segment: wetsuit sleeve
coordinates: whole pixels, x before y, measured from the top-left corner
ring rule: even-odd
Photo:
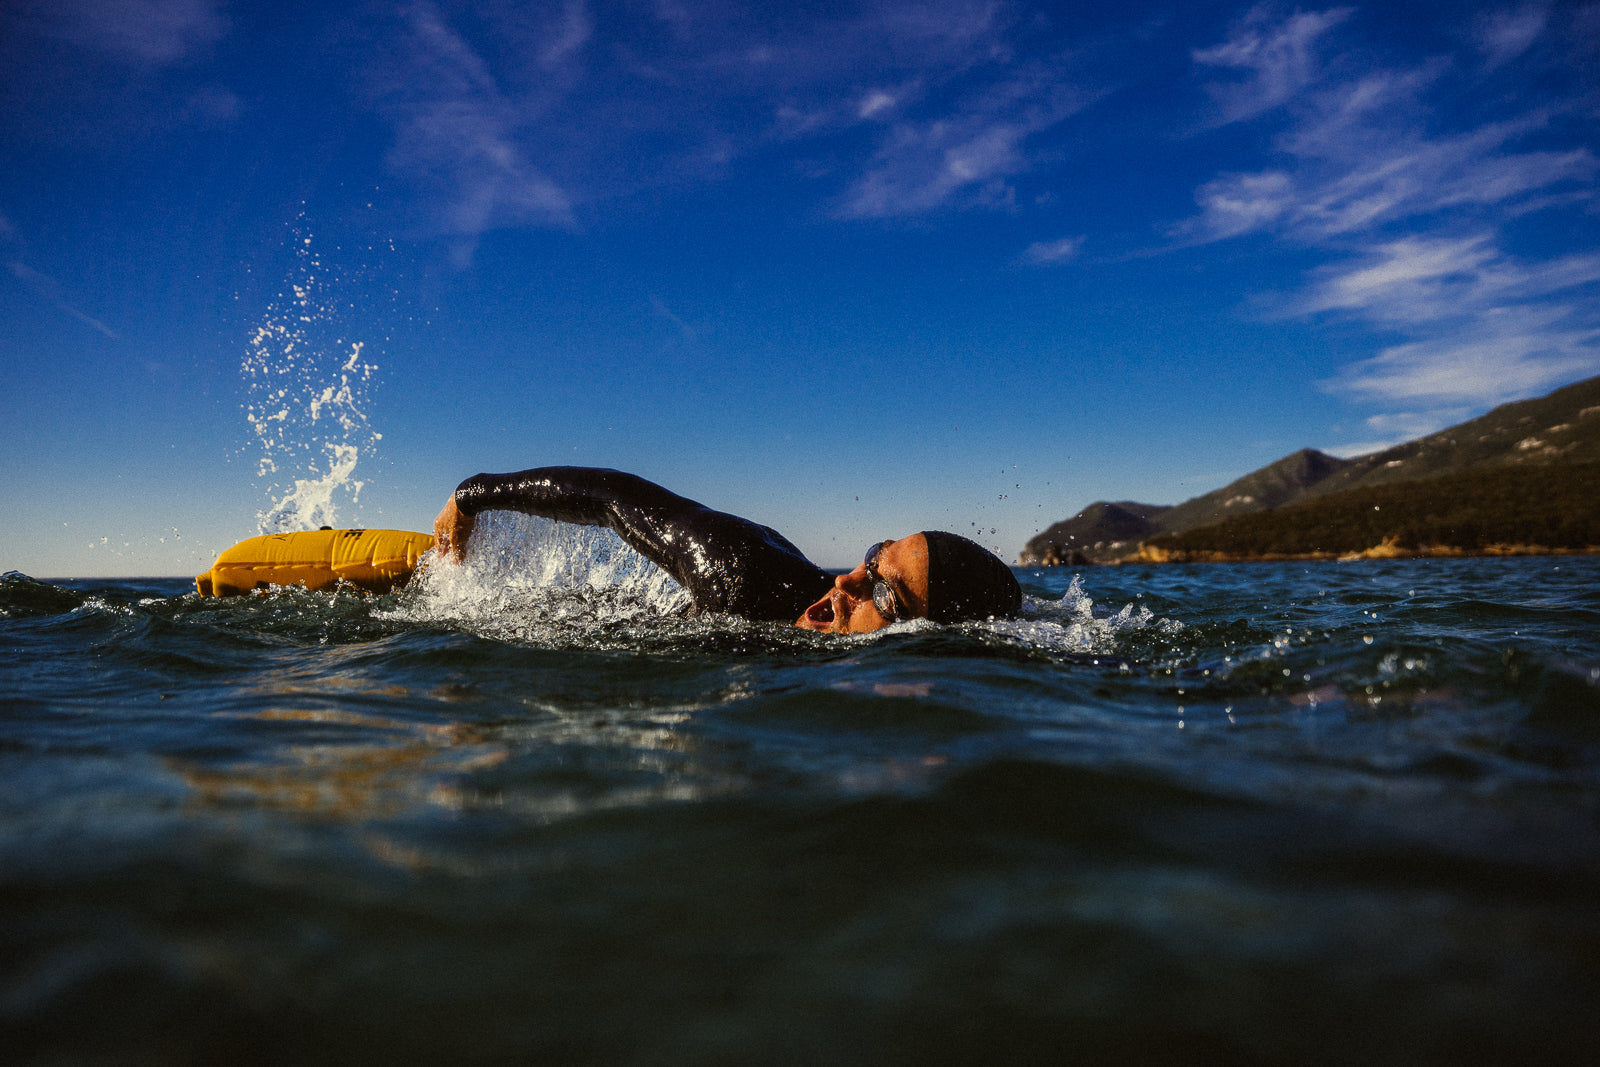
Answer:
[[[831,577],[773,529],[727,513],[716,511],[635,475],[608,469],[572,467],[546,467],[506,474],[479,474],[462,482],[455,492],[456,506],[468,516],[488,510],[513,510],[571,523],[611,527],[627,543],[669,573],[690,593],[698,612],[724,612],[754,619],[793,620],[831,585]]]

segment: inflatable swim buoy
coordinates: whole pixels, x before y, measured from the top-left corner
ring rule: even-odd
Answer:
[[[253,537],[239,543],[221,553],[209,571],[195,578],[197,590],[203,596],[238,596],[274,585],[299,585],[313,591],[329,588],[342,581],[371,592],[384,593],[408,581],[420,556],[434,545],[432,535],[414,532],[372,529],[324,529]]]

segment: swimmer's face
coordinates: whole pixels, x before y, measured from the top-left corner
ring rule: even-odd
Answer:
[[[881,542],[875,555],[869,549],[868,558],[847,574],[839,576],[828,593],[808,608],[794,624],[798,627],[833,633],[863,633],[880,629],[895,621],[874,602],[874,587],[878,579],[886,584],[893,595],[891,610],[899,619],[925,617],[928,613],[929,552],[926,538],[920,533],[909,537]]]

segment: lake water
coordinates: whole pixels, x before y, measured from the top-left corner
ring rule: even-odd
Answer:
[[[699,1064],[948,1062],[1600,1063],[1600,558],[1564,558],[1022,570],[1026,618],[957,628],[913,623],[865,637],[832,638],[762,623],[673,617],[683,594],[608,536],[525,521],[487,530],[473,566],[439,569],[388,597],[287,593],[229,600],[198,599],[188,580],[0,580],[0,1043],[8,1063],[494,1062]]]

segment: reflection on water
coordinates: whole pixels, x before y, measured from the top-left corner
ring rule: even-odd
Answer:
[[[233,808],[248,804],[321,817],[359,820],[399,816],[420,805],[459,806],[459,791],[443,779],[492,766],[506,759],[504,748],[491,744],[478,727],[460,724],[447,725],[408,723],[345,711],[270,708],[249,715],[258,721],[335,726],[369,739],[361,742],[297,743],[273,747],[268,763],[256,760],[219,767],[170,758],[164,762],[194,790],[188,803],[202,807]]]
[[[251,712],[217,712],[217,718],[265,725],[248,759],[226,760],[167,757],[161,763],[188,787],[184,809],[198,814],[209,810],[223,815],[257,808],[341,825],[418,819],[430,812],[500,811],[540,825],[614,809],[703,800],[748,788],[747,778],[693,759],[701,743],[678,728],[691,718],[692,709],[568,709],[529,700],[530,714],[499,722],[421,722],[344,709],[270,706]],[[404,686],[373,687],[354,679],[327,676],[318,684],[307,678],[264,680],[258,690],[284,696],[404,699],[408,694]],[[363,838],[388,860],[411,866],[433,865],[438,857],[389,837],[370,834]],[[482,700],[469,686],[444,686],[429,695],[454,702]],[[743,685],[729,685],[724,698],[737,699]],[[500,779],[487,773],[498,767],[509,771]]]

